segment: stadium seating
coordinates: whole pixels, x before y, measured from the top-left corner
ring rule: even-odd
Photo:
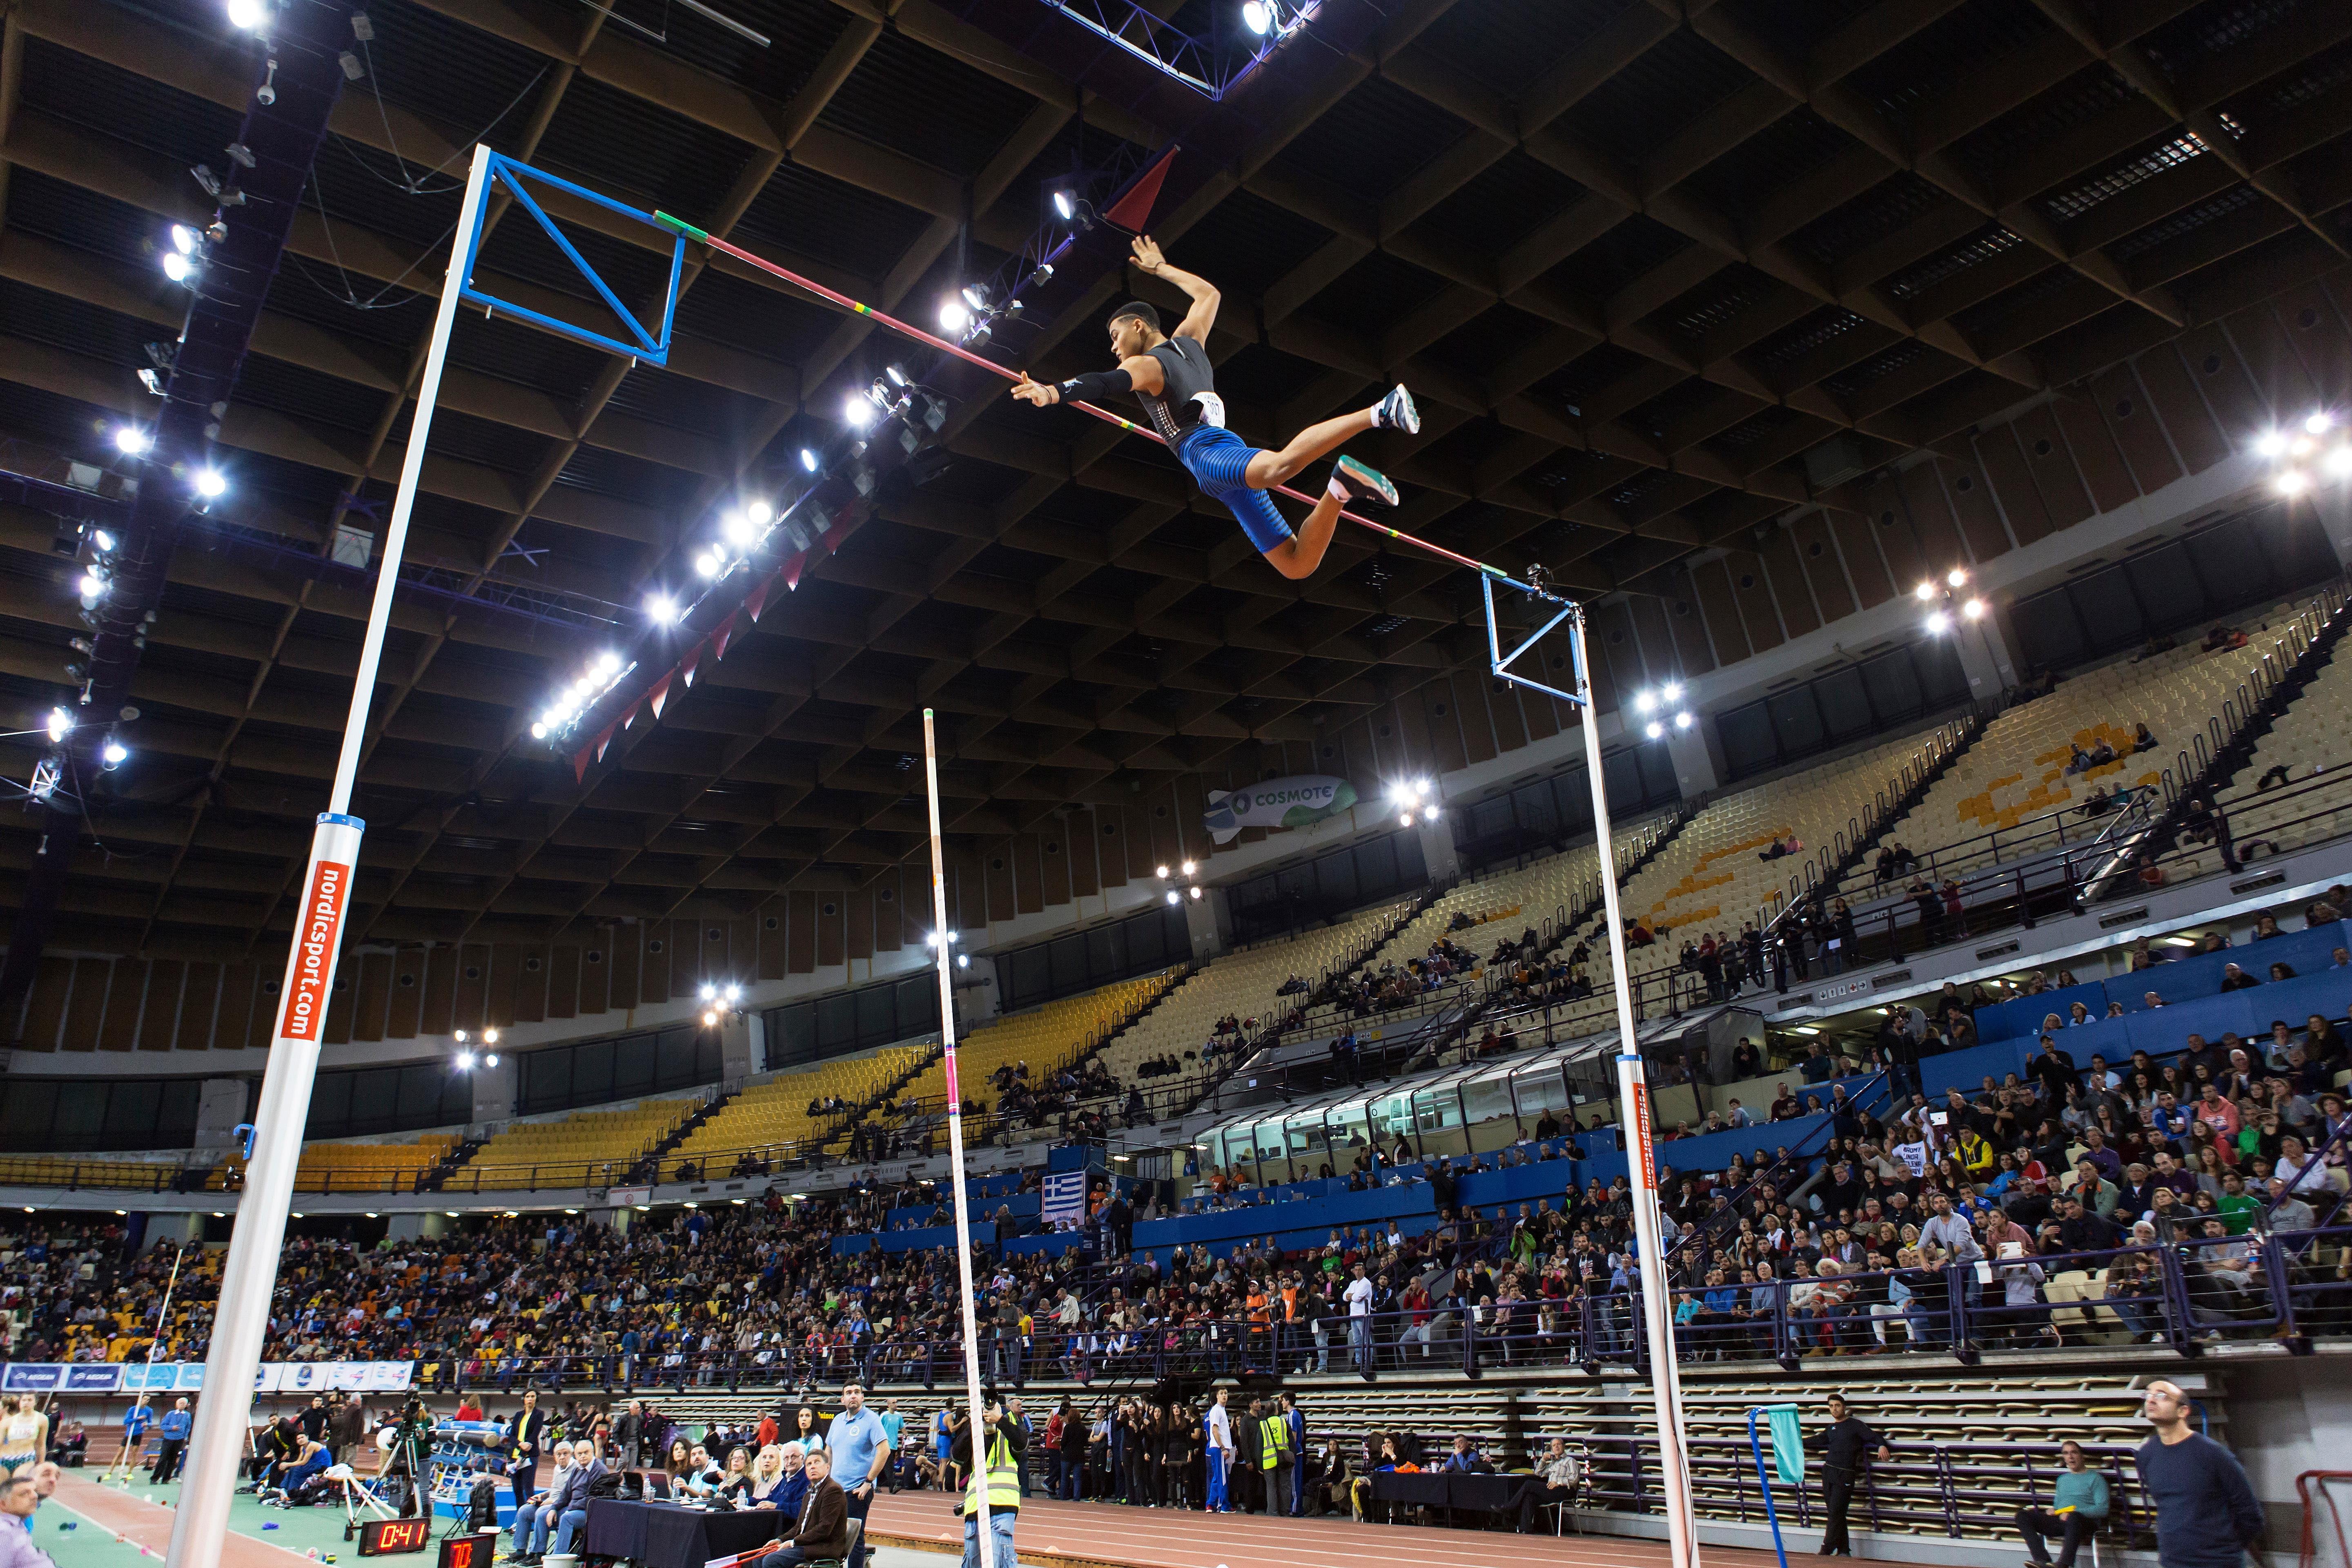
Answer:
[[[958,1042],[960,1087],[964,1098],[992,1106],[997,1096],[990,1079],[998,1068],[1027,1063],[1033,1083],[1048,1072],[1067,1065],[1176,985],[1181,971],[1171,970],[1103,987],[1004,1017],[972,1031]],[[944,1105],[947,1092],[944,1060],[935,1059],[898,1095],[929,1105]]]
[[[2275,852],[2284,853],[2352,833],[2352,794],[2340,787],[2301,788],[2277,800],[2256,786],[2274,768],[2285,768],[2289,785],[2302,784],[2326,770],[2337,769],[2352,753],[2352,660],[2326,664],[2259,740],[2252,758],[2231,788],[2215,798],[2227,816],[2242,851],[2260,841]]]
[[[1101,1054],[1106,1067],[1123,1083],[1137,1082],[1135,1068],[1146,1059],[1194,1053],[1212,1037],[1217,1020],[1228,1015],[1248,1019],[1281,1012],[1284,1000],[1275,991],[1294,973],[1314,984],[1329,970],[1349,963],[1405,916],[1412,905],[1401,902],[1361,911],[1332,925],[1287,940],[1268,942],[1219,958],[1188,974],[1150,1014],[1117,1038]],[[1187,1077],[1199,1071],[1196,1063],[1187,1068]]]
[[[181,1161],[135,1161],[104,1156],[47,1155],[0,1156],[0,1185],[109,1188],[117,1190],[167,1191],[184,1169]],[[211,1180],[217,1186],[218,1172],[214,1172]]]
[[[1990,835],[2073,805],[2095,790],[2110,793],[2118,783],[2156,788],[2179,752],[2188,748],[2281,637],[2276,633],[2259,636],[2245,648],[2206,654],[2192,646],[2089,671],[2064,681],[2053,693],[2011,708],[1990,722],[1969,751],[1887,834],[1922,857],[1922,870],[1938,878],[1963,874],[2034,847],[2031,837],[1997,846]],[[2074,748],[2094,749],[2103,740],[2115,749],[2116,760],[2075,774],[2065,772]],[[2154,751],[2133,754],[2135,724],[2146,723],[2158,740]]]
[[[412,1191],[418,1177],[447,1156],[462,1141],[457,1133],[427,1134],[412,1142],[378,1143],[316,1142],[304,1144],[296,1178],[297,1192]]]
[[[701,1105],[697,1098],[647,1100],[622,1109],[582,1111],[557,1121],[515,1122],[485,1142],[444,1184],[450,1189],[488,1190],[503,1185],[566,1186],[612,1182]]]
[[[856,1107],[867,1103],[914,1068],[934,1047],[927,1044],[888,1047],[865,1056],[829,1061],[809,1070],[785,1073],[740,1091],[687,1135],[668,1158],[697,1163],[749,1151],[780,1150],[820,1135],[836,1120],[827,1114],[809,1115],[809,1104],[836,1098]]]

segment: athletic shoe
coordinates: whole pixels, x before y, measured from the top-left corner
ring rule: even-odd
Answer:
[[[1408,434],[1419,434],[1421,423],[1415,404],[1408,389],[1401,383],[1372,409],[1374,427],[1400,429]]]
[[[1387,478],[1352,457],[1341,457],[1335,465],[1332,479],[1350,500],[1370,500],[1391,507],[1400,505],[1400,498],[1394,486]]]

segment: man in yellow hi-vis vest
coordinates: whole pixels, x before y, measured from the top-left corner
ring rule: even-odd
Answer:
[[[1021,1499],[1019,1484],[1020,1463],[1026,1448],[1027,1434],[1016,1424],[1005,1421],[1001,1403],[992,1393],[984,1395],[982,1419],[985,1431],[985,1467],[974,1463],[970,1421],[960,1422],[950,1458],[972,1478],[958,1508],[964,1520],[963,1568],[981,1568],[978,1532],[978,1510],[982,1487],[985,1486],[992,1546],[993,1568],[1016,1568],[1014,1527]]]
[[[1286,1511],[1291,1494],[1291,1470],[1297,1458],[1292,1450],[1289,1425],[1276,1412],[1265,1411],[1254,1403],[1253,1408],[1261,1417],[1255,1422],[1260,1447],[1258,1458],[1264,1486],[1265,1510],[1269,1516]]]

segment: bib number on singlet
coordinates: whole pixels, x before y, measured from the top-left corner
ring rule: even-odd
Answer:
[[[1200,423],[1223,428],[1226,424],[1225,409],[1221,396],[1213,391],[1196,394],[1192,401],[1200,406]]]

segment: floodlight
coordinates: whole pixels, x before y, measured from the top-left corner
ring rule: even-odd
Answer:
[[[1963,568],[1954,567],[1947,574],[1947,582],[1950,586],[1957,588],[1964,584],[1969,575]]]
[[[174,224],[170,230],[171,242],[177,252],[184,256],[193,253],[199,237],[194,230],[184,225]]]
[[[647,596],[646,606],[648,616],[656,625],[667,626],[675,623],[678,616],[677,605],[671,596],[663,593],[655,593]]]
[[[820,465],[817,454],[811,448],[804,447],[800,450],[799,457],[803,468],[809,473],[817,473]]]
[[[47,729],[49,739],[53,743],[61,742],[75,726],[75,717],[69,710],[60,706],[51,709],[47,720]]]
[[[164,254],[162,259],[162,268],[168,279],[176,283],[186,283],[195,268],[187,256],[174,250]]]
[[[2287,437],[2281,432],[2274,429],[2266,432],[2257,438],[2254,444],[2255,454],[2263,458],[2274,459],[2284,455],[2287,449]]]
[[[1654,694],[1645,690],[1637,694],[1634,700],[1635,706],[1638,711],[1645,714],[1655,710],[1658,705],[1658,699]]]
[[[1680,682],[1669,680],[1661,686],[1660,694],[1666,702],[1678,702],[1683,693],[1683,687]]]
[[[1986,613],[1987,605],[1981,598],[1970,598],[1961,605],[1961,613],[1966,619],[1972,621],[1979,619]]]
[[[109,736],[102,748],[101,758],[103,765],[110,769],[119,766],[128,757],[128,751],[119,740]]]
[[[1663,723],[1653,721],[1646,725],[1644,731],[1647,738],[1654,741],[1662,739],[1664,733],[1664,729]]]
[[[2280,494],[2289,497],[2300,495],[2309,488],[2309,476],[2300,469],[2291,468],[2280,474],[2274,481],[2275,487]]]
[[[215,469],[208,468],[198,471],[194,479],[194,488],[199,495],[206,499],[216,499],[224,494],[227,487],[226,479]]]
[[[2332,427],[2334,421],[2328,411],[2319,410],[2309,415],[2304,423],[2305,430],[2315,436],[2324,434]]]
[[[1936,592],[1936,585],[1931,582],[1921,582],[1915,590],[1915,596],[1923,602],[1932,599]]]
[[[1927,622],[1927,628],[1932,633],[1940,634],[1948,630],[1951,624],[1949,616],[1946,612],[1939,610],[1931,614]]]
[[[971,324],[971,311],[960,299],[950,299],[940,305],[939,319],[942,330],[951,334],[961,334]]]
[[[1054,191],[1052,200],[1055,210],[1058,217],[1066,222],[1076,216],[1076,202],[1072,194],[1066,189]]]
[[[152,437],[134,426],[126,425],[118,426],[114,434],[114,443],[120,452],[130,456],[140,456],[149,450],[152,444]]]
[[[1276,16],[1274,5],[1267,0],[1246,0],[1242,8],[1242,15],[1244,24],[1254,35],[1263,37],[1271,32],[1276,24]]]

